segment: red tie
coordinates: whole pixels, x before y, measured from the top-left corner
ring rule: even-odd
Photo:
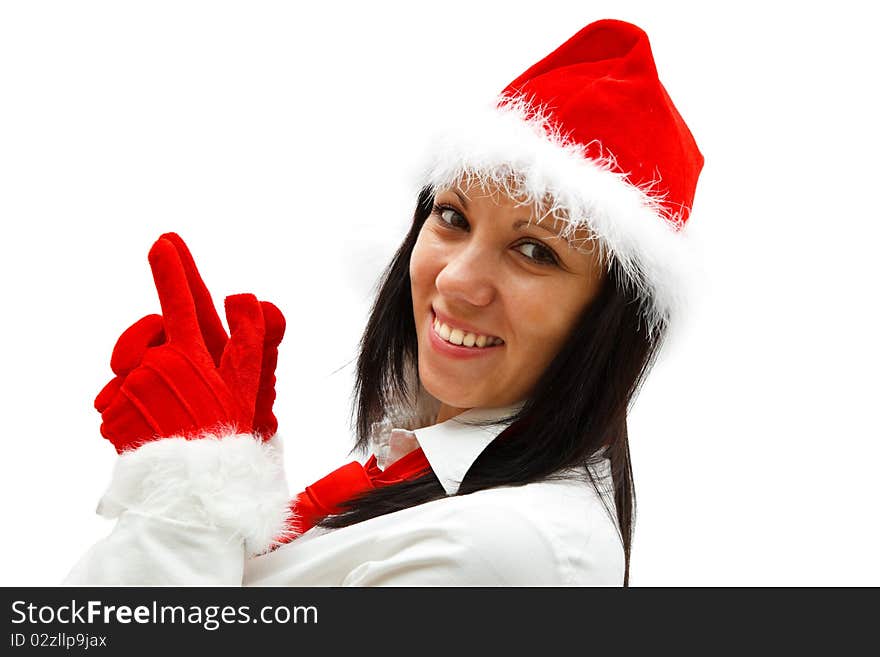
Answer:
[[[279,544],[289,542],[312,527],[325,516],[340,512],[341,505],[360,493],[403,481],[416,478],[432,469],[421,448],[417,448],[395,461],[383,471],[379,469],[376,456],[372,455],[363,466],[357,461],[346,464],[307,487],[293,499],[290,506],[295,515],[289,522],[288,527],[295,535],[278,539]]]

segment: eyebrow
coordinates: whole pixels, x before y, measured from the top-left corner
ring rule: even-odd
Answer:
[[[519,229],[525,226],[530,225],[544,230],[550,233],[554,237],[566,244],[571,250],[578,252],[582,252],[580,248],[576,246],[572,238],[565,238],[558,232],[544,225],[543,224],[521,219],[516,221],[513,225],[513,229]]]
[[[536,226],[554,234],[558,237],[559,235],[557,232],[543,225],[525,220],[520,219],[513,224],[513,229],[519,229],[522,225],[531,224]],[[463,205],[465,209],[469,209],[468,205],[468,201],[466,197],[456,189],[452,190]]]
[[[533,222],[526,220],[516,220],[512,227],[515,229],[518,229],[525,225],[531,225],[549,232],[554,236],[562,239],[561,235],[557,232],[552,229],[545,226],[540,223]]]

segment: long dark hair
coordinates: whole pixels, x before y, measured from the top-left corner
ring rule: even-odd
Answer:
[[[511,424],[484,450],[467,473],[457,494],[463,495],[501,485],[519,485],[560,476],[563,470],[596,463],[598,450],[606,446],[603,456],[610,458],[616,523],[625,552],[624,587],[629,585],[630,556],[635,514],[635,494],[626,423],[627,410],[658,352],[662,334],[650,336],[640,315],[640,305],[613,260],[604,283],[596,299],[586,308],[563,347],[535,385],[527,401],[517,413],[506,418]],[[416,240],[433,207],[433,190],[429,186],[421,191],[409,233],[380,279],[378,292],[360,344],[351,414],[356,416],[356,450],[367,449],[375,424],[386,418],[392,408],[415,403],[416,385],[411,372],[417,371],[418,344],[412,304],[409,265]],[[349,501],[342,513],[324,518],[318,525],[334,529],[444,497],[446,493],[432,471],[419,478],[367,492]],[[603,491],[588,467],[583,467],[609,513],[613,515],[606,501],[607,486]]]

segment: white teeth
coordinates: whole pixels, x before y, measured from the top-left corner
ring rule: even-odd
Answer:
[[[445,340],[456,345],[463,345],[467,347],[471,347],[475,346],[479,348],[501,344],[503,342],[500,338],[490,337],[469,332],[465,332],[461,329],[456,328],[452,328],[445,324],[435,317],[433,327],[436,333]]]

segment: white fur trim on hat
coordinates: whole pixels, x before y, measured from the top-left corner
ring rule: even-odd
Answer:
[[[98,506],[98,514],[112,518],[128,510],[173,521],[223,529],[244,542],[248,557],[263,553],[277,544],[275,540],[285,535],[290,501],[279,440],[274,438],[266,444],[251,435],[231,433],[205,434],[191,441],[178,437],[163,438],[143,444],[135,450],[124,452],[118,458],[111,483]]]
[[[499,189],[522,204],[531,204],[536,211],[536,224],[548,216],[565,221],[561,236],[569,239],[577,227],[589,227],[606,267],[616,260],[640,302],[650,335],[666,325],[682,311],[693,275],[693,260],[680,215],[670,213],[663,204],[664,198],[651,193],[659,181],[650,186],[637,187],[628,181],[627,174],[616,172],[613,154],[599,160],[587,158],[584,146],[566,138],[547,116],[543,108],[536,108],[523,99],[510,97],[500,108],[494,101],[474,108],[451,107],[429,146],[428,161],[422,166],[417,184],[441,190],[462,181],[479,183],[485,187]]]

